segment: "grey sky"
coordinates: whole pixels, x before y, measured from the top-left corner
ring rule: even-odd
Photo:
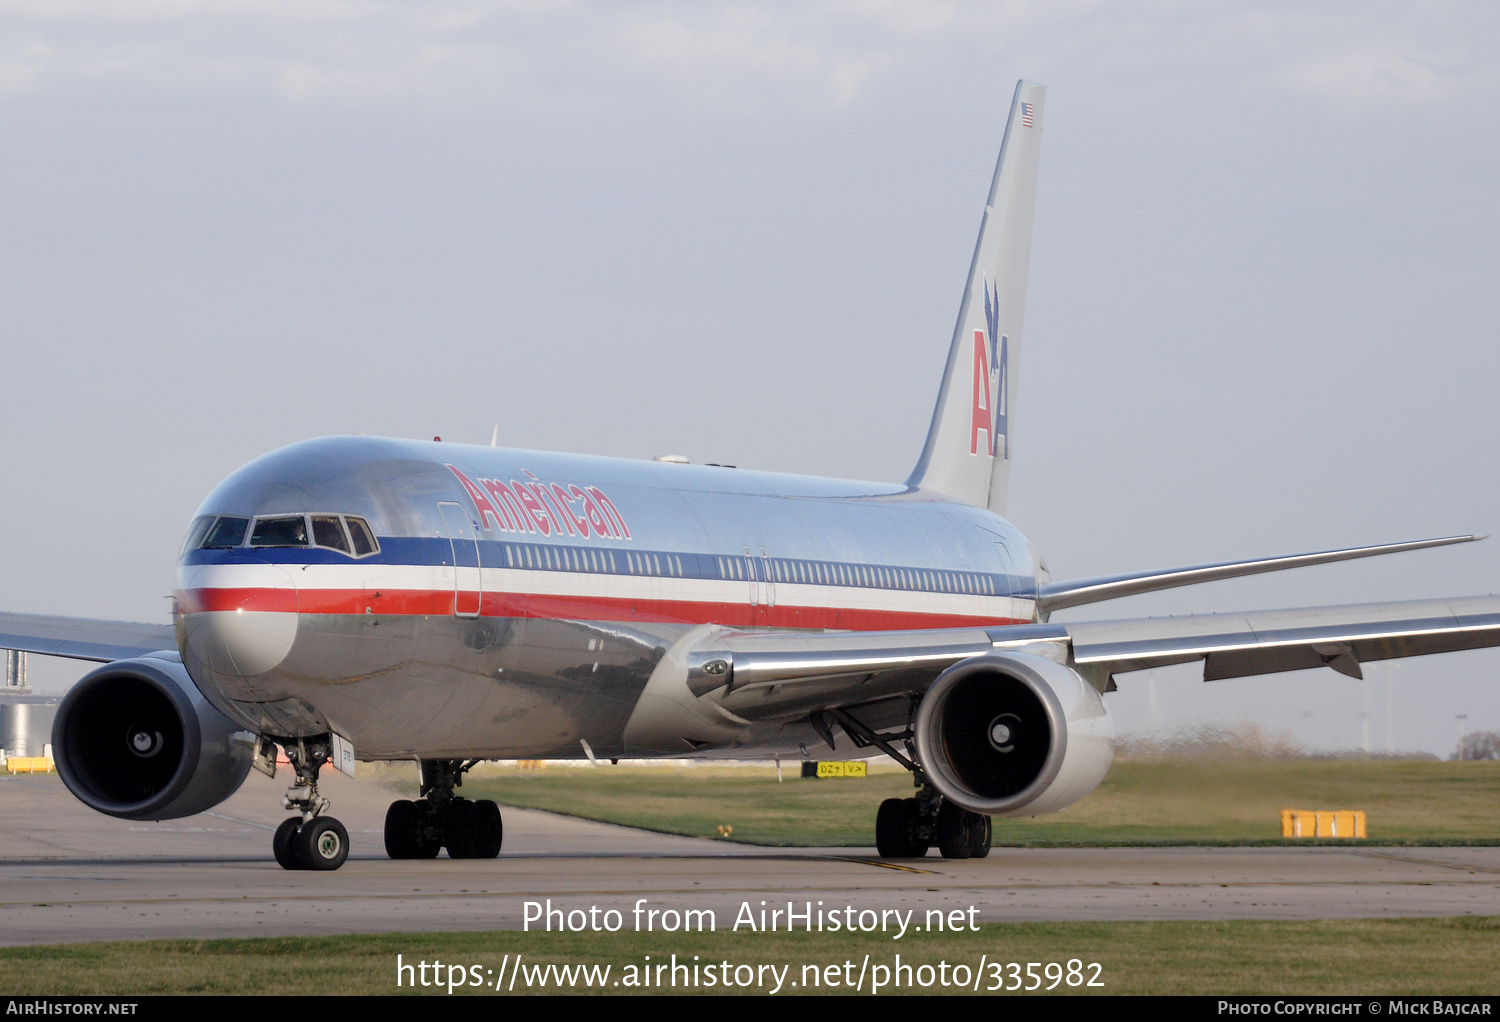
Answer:
[[[714,3],[0,2],[0,412],[4,417],[0,609],[160,620],[183,527],[213,483],[258,453],[310,435],[355,431],[485,442],[498,421],[503,444],[637,457],[669,452],[761,468],[889,480],[904,478],[921,446],[1012,87],[1024,75],[1049,86],[1010,515],[1044,552],[1056,577],[1500,528],[1496,443],[1500,14],[1478,3]],[[1178,591],[1072,613],[1117,616],[1478,593],[1500,589],[1500,538],[1479,545]],[[1155,723],[1256,720],[1322,747],[1359,744],[1362,686],[1326,671],[1203,686],[1188,672],[1158,675]],[[1493,653],[1403,662],[1391,688],[1394,745],[1447,753],[1458,727],[1500,729]],[[1112,706],[1127,729],[1152,720],[1145,682],[1127,677]],[[1385,747],[1387,667],[1371,667],[1372,745]],[[66,664],[33,671],[63,681],[80,672]]]

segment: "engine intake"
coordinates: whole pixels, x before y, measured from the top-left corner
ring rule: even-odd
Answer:
[[[1098,692],[1071,668],[1031,653],[998,652],[966,659],[943,672],[924,695],[914,727],[918,756],[931,784],[947,799],[967,809],[990,816],[1035,815],[1057,811],[1088,795],[1101,781],[1113,758],[1113,726]]]
[[[92,809],[125,819],[158,820],[185,817],[208,809],[234,794],[248,773],[252,758],[251,744],[233,738],[239,728],[205,700],[174,653],[163,653],[108,664],[86,675],[69,692],[60,705],[54,722],[52,743],[58,772],[71,792]]]

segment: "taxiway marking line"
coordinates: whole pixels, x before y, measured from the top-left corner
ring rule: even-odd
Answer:
[[[1368,851],[1356,851],[1352,853],[1363,857],[1418,864],[1436,866],[1471,872],[1479,872],[1500,874],[1500,868],[1410,856],[1405,856]]]
[[[226,815],[210,811],[206,811],[202,814],[208,816],[218,819],[243,824],[250,827],[271,831],[275,831],[276,827],[265,824]]]
[[[867,859],[839,857],[838,861],[874,866],[892,870],[931,875],[943,875],[936,871]]]
[[[71,907],[95,905],[250,904],[291,902],[512,897],[544,897],[567,898],[651,895],[745,895],[766,894],[787,896],[828,892],[827,886],[794,887],[739,887],[729,890],[664,888],[604,890],[514,891],[484,891],[290,895],[283,893],[260,896],[184,898],[101,899],[21,901],[0,902],[0,910],[39,907]],[[1043,883],[991,885],[956,884],[937,890],[957,893],[967,891],[1106,889],[1120,890],[1284,888],[1326,887],[1497,886],[1495,880],[1446,880],[1298,881],[1249,881],[1186,883],[1121,883],[1117,882],[1054,884]],[[893,888],[860,886],[840,888],[845,892],[889,894]]]

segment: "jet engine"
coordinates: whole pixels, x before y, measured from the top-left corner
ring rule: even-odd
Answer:
[[[990,816],[1036,815],[1058,811],[1086,796],[1101,782],[1113,758],[1114,728],[1098,691],[1071,668],[1040,656],[1013,652],[996,652],[968,658],[944,671],[923,696],[913,731],[920,761],[931,784],[948,800],[971,811]]]
[[[188,816],[208,809],[234,794],[248,774],[253,756],[253,745],[234,736],[241,729],[208,703],[189,676],[174,651],[110,663],[84,676],[61,702],[53,725],[53,753],[59,775],[73,794],[91,808],[110,815],[135,820],[162,820]]]

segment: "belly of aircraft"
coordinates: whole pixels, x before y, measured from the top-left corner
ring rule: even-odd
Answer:
[[[573,757],[583,755],[582,740],[600,757],[621,756],[623,729],[653,668],[684,626],[491,617],[464,619],[449,616],[299,615],[295,639],[279,664],[264,673],[237,674],[226,668],[227,657],[205,655],[205,647],[222,646],[223,625],[208,615],[186,615],[183,646],[189,672],[215,703],[247,727],[263,734],[294,736],[336,731],[354,743],[359,759]]]

